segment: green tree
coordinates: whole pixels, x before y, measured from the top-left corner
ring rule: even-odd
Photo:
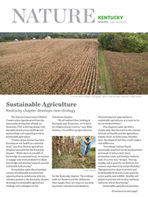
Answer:
[[[123,40],[121,36],[117,34],[114,35],[114,39],[112,39],[111,43],[112,47],[111,47],[113,51],[119,51],[119,53],[122,49],[122,42]]]

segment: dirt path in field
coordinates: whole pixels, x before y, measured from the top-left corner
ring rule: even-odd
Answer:
[[[118,94],[118,90],[115,83],[109,66],[106,60],[102,49],[99,46],[98,51],[98,87],[101,86],[101,92],[97,91],[98,94]]]
[[[54,157],[53,155],[52,164],[52,168],[67,168],[65,169],[70,168],[70,169],[75,168],[95,168],[95,151],[89,151],[91,152],[87,155],[90,156],[86,158],[85,162],[78,160],[79,158],[78,154],[73,154],[69,155],[65,154],[60,156],[55,155]],[[94,153],[91,153],[92,152]]]

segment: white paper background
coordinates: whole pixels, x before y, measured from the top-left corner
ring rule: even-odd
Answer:
[[[147,14],[147,1],[143,0],[139,1],[127,0],[122,1],[116,0],[104,0],[106,1],[99,0],[83,1],[77,0],[73,1],[63,0],[62,1],[58,0],[51,1],[47,0],[37,1],[26,0],[26,1],[15,0],[11,1],[5,1],[1,2],[0,13],[0,22],[1,26],[0,28],[0,32],[148,32],[147,19],[148,19]],[[86,8],[90,8],[95,9],[95,23],[75,23],[71,24],[67,22],[59,24],[52,20],[53,16],[52,14],[48,13],[48,17],[50,18],[50,22],[46,24],[46,23],[41,23],[36,24],[32,21],[30,24],[22,23],[19,18],[18,23],[12,23],[14,19],[14,14],[12,9],[16,9],[21,13],[22,8],[26,9],[26,21],[32,8],[38,13],[38,10],[44,8],[55,9],[53,8],[61,9],[65,9],[74,8],[80,10]],[[98,15],[123,15],[123,21],[127,21],[127,23],[119,23],[111,24],[113,23],[105,24],[98,23]],[[44,21],[43,20],[43,12],[39,13],[35,15],[39,16],[40,22]],[[59,14],[59,18],[64,16],[60,15]],[[83,19],[83,12],[82,17]]]

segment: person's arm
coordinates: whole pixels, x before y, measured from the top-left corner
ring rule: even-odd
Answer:
[[[90,138],[89,142],[89,144],[92,140],[93,142],[94,136],[91,136],[91,140]]]
[[[91,143],[94,138],[94,136],[90,136],[91,139],[85,143],[87,144]]]
[[[81,136],[81,138],[86,144],[87,142],[87,141],[84,136]]]

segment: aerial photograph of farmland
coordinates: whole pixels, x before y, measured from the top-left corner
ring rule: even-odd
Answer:
[[[48,94],[77,94],[81,95],[98,94],[148,94],[148,33],[90,33],[56,33],[50,32],[42,33],[36,32],[38,33],[0,33],[0,94]]]

